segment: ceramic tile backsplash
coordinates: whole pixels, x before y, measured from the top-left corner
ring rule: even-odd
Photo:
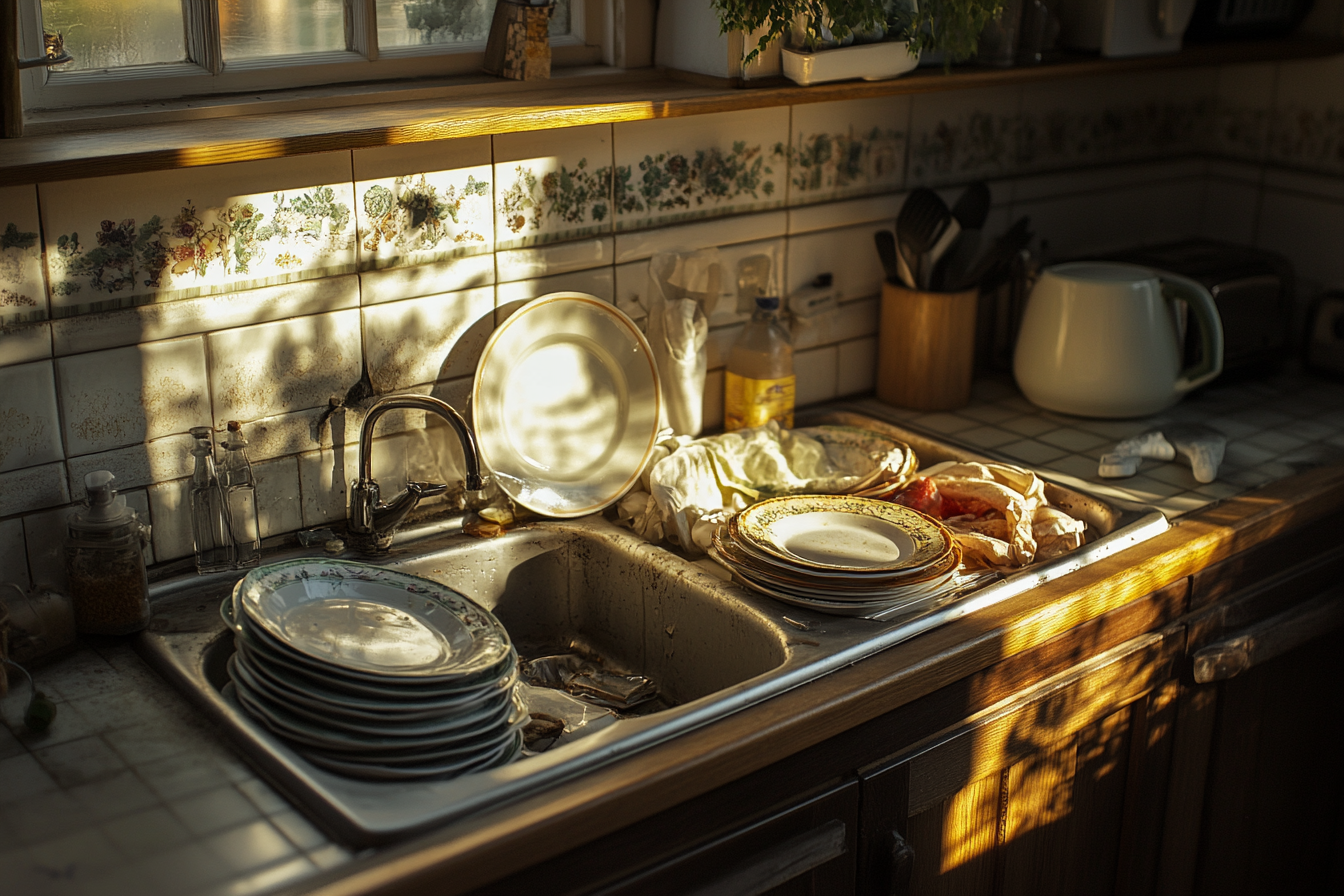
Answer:
[[[286,412],[326,406],[330,398],[343,396],[360,378],[362,365],[360,312],[354,309],[216,332],[210,335],[211,397],[217,427],[222,429],[229,420],[249,421]]]
[[[909,96],[893,96],[793,106],[789,148],[789,204],[797,205],[900,189],[904,181],[906,140],[911,101]]]
[[[676,118],[617,123],[613,128],[615,155],[613,194],[619,232],[690,220],[774,208],[786,203],[790,111],[787,106]]]
[[[0,472],[61,460],[63,456],[53,367],[50,360],[0,368]]]
[[[268,535],[343,518],[362,414],[358,407],[329,411],[368,371],[373,390],[436,394],[465,410],[482,344],[511,311],[535,296],[566,289],[595,294],[642,320],[649,297],[648,260],[657,253],[717,250],[721,290],[710,317],[705,419],[712,428],[722,419],[722,366],[750,308],[737,295],[736,264],[752,254],[770,257],[775,291],[786,297],[829,272],[841,301],[837,310],[793,323],[801,403],[866,392],[873,384],[881,273],[871,234],[892,224],[911,185],[934,185],[950,204],[974,177],[990,178],[994,203],[981,246],[1025,214],[1053,257],[1194,234],[1266,246],[1289,255],[1306,285],[1344,284],[1344,196],[1335,127],[1344,94],[1335,59],[1107,77],[563,129],[0,190],[0,380],[0,464],[0,551],[21,558],[22,577],[59,577],[62,523],[89,470],[110,468],[156,526],[155,560],[191,554],[180,492],[190,472],[187,426],[241,419],[258,474]],[[450,481],[460,476],[460,450],[435,419],[395,411],[378,422],[374,465],[390,489],[408,477]],[[1016,421],[968,420],[982,437],[1008,436],[1040,455],[1068,450]],[[1245,464],[1236,476],[1273,478],[1275,471]],[[1096,459],[1085,450],[1058,459],[1061,468]],[[1151,488],[1185,487],[1156,478]]]
[[[0,521],[0,582],[13,583],[26,590],[30,588],[32,584],[28,569],[22,521],[17,518]]]
[[[48,305],[42,267],[42,253],[36,188],[30,186],[0,187],[0,327],[18,323],[45,320],[48,315]]]
[[[39,190],[54,315],[58,317],[351,272],[355,266],[355,226],[349,153],[328,153],[289,158],[41,184]]]
[[[204,338],[197,336],[57,358],[56,363],[67,453],[76,456],[132,445],[190,428],[209,420],[210,401],[207,387]]]
[[[468,291],[371,306],[363,310],[366,354],[368,368],[375,392],[381,394],[403,390],[409,387],[473,374],[482,349],[494,326],[495,291],[488,286]]]
[[[610,125],[600,124],[552,130],[504,134],[493,136],[494,155],[496,244],[500,250],[569,239],[612,231],[612,138]]]
[[[466,255],[489,253],[493,248],[494,220],[490,137],[479,137],[353,150],[353,160],[361,269],[420,264]]]

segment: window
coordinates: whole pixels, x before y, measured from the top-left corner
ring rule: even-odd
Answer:
[[[479,73],[496,0],[20,0],[20,57],[42,56],[43,32],[59,33],[74,60],[60,66],[24,70],[24,107],[31,111],[378,80]],[[550,30],[554,65],[592,64],[600,61],[604,0],[556,0]]]

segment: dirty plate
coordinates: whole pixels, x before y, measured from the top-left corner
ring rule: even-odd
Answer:
[[[871,572],[889,572],[926,567],[944,557],[954,543],[947,529],[932,519],[900,505],[861,497],[817,495],[773,498],[752,505],[737,516],[737,532],[754,547],[805,568]]]
[[[647,340],[628,317],[613,306],[588,294],[554,293],[529,302],[499,325],[486,344],[474,380],[472,408],[480,454],[501,487],[516,503],[545,516],[569,518],[597,512],[618,500],[632,487],[652,453],[659,428],[661,401],[658,373]]]
[[[367,564],[326,559],[290,561],[252,569],[237,586],[236,599],[248,621],[287,648],[326,665],[380,677],[438,682],[474,677],[498,667],[512,650],[508,635],[493,615],[458,593],[431,580]]]

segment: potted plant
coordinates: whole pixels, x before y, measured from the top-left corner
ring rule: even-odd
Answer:
[[[746,65],[781,39],[783,73],[801,84],[860,77],[870,79],[892,78],[915,67],[922,52],[939,51],[947,63],[974,56],[980,32],[1002,9],[1002,0],[926,0],[892,4],[891,0],[710,0],[723,33],[748,33],[758,38],[742,62]]]

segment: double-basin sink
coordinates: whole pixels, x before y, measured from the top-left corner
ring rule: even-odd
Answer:
[[[372,562],[442,582],[494,612],[524,656],[534,657],[570,651],[600,657],[611,668],[652,679],[660,693],[657,711],[627,714],[582,736],[498,768],[456,778],[403,783],[355,780],[315,768],[245,713],[225,689],[232,639],[219,614],[219,604],[236,583],[237,575],[185,576],[157,583],[151,591],[156,617],[139,642],[142,653],[230,735],[240,753],[336,836],[353,846],[388,842],[552,786],[753,705],[936,627],[1063,575],[1163,531],[1169,525],[1162,513],[1050,484],[1051,500],[1089,523],[1090,542],[1074,552],[987,585],[920,614],[884,620],[830,616],[780,603],[727,582],[711,565],[653,545],[597,515],[577,521],[535,521],[488,540],[463,534],[460,519],[402,532],[390,553]],[[879,429],[912,445],[924,465],[946,459],[983,459],[971,452],[867,416],[842,411],[834,420]],[[296,551],[266,558],[279,561],[304,555]]]

